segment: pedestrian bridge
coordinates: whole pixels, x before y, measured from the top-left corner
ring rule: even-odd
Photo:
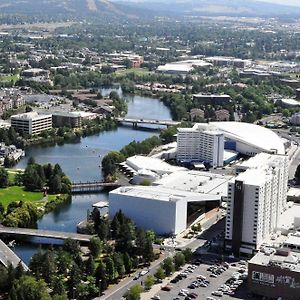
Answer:
[[[79,234],[75,233],[63,232],[44,230],[34,229],[22,228],[0,227],[0,235],[7,235],[17,237],[36,237],[49,238],[63,240],[71,239],[80,242],[89,242],[92,236],[93,235]]]
[[[100,181],[99,182],[95,181],[93,182],[86,182],[72,183],[71,190],[73,194],[76,193],[89,193],[98,192],[105,188],[109,189],[110,188],[116,188],[120,187],[120,184],[117,182],[112,182],[112,183]]]

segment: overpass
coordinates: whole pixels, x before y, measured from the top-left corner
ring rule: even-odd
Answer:
[[[95,181],[93,182],[86,182],[72,183],[71,190],[71,191],[73,194],[78,193],[89,193],[98,192],[106,188],[117,188],[121,186],[118,182],[112,182],[112,183],[100,181],[99,182]]]
[[[48,238],[64,240],[70,239],[75,240],[79,242],[89,242],[92,235],[81,234],[65,232],[61,232],[45,230],[34,229],[22,228],[0,227],[0,234],[4,235],[8,235],[16,237],[37,237]]]
[[[15,268],[17,267],[20,261],[25,271],[28,271],[29,269],[27,265],[8,247],[1,239],[0,242],[0,262],[7,268],[10,264]]]
[[[129,123],[133,124],[133,127],[137,127],[138,124],[158,125],[163,125],[168,127],[171,126],[175,126],[180,124],[180,122],[179,121],[165,120],[147,119],[131,118],[123,117],[125,118],[119,117],[115,119],[118,121],[116,122],[123,123]]]

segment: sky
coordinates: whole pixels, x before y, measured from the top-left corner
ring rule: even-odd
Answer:
[[[260,1],[274,3],[286,5],[290,5],[299,6],[300,8],[300,0],[258,0]]]

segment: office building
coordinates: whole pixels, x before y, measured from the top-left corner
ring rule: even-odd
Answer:
[[[28,113],[20,114],[11,116],[11,126],[17,130],[25,133],[31,135],[37,135],[41,133],[42,131],[47,130],[52,128],[52,115],[40,115],[36,112],[30,112]]]
[[[224,142],[224,136],[221,131],[216,130],[207,124],[197,124],[192,128],[179,128],[177,138],[177,160],[181,162],[206,162],[211,164],[211,166],[216,167],[223,166]]]
[[[65,126],[73,128],[77,128],[81,127],[82,123],[82,118],[80,114],[78,112],[78,114],[66,112],[53,112],[52,114],[52,118],[53,126],[56,127],[61,127]]]
[[[248,263],[248,288],[250,292],[256,295],[267,297],[269,299],[273,299],[296,300],[300,299],[300,254],[284,248],[278,249],[267,248],[262,251],[257,253]]]
[[[277,227],[281,215],[287,207],[286,201],[288,174],[288,160],[287,156],[281,155],[274,155],[265,153],[261,153],[236,167],[236,171],[237,177],[229,182],[228,187],[228,197],[226,223],[225,248],[238,257],[241,253],[251,255],[255,252]]]

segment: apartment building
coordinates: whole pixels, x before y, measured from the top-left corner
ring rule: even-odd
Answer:
[[[286,208],[286,199],[288,175],[288,158],[284,155],[274,155],[265,153],[261,153],[236,167],[236,172],[237,176],[228,185],[228,204],[226,220],[226,225],[225,248],[237,256],[242,254],[252,255],[277,227],[280,216]]]

